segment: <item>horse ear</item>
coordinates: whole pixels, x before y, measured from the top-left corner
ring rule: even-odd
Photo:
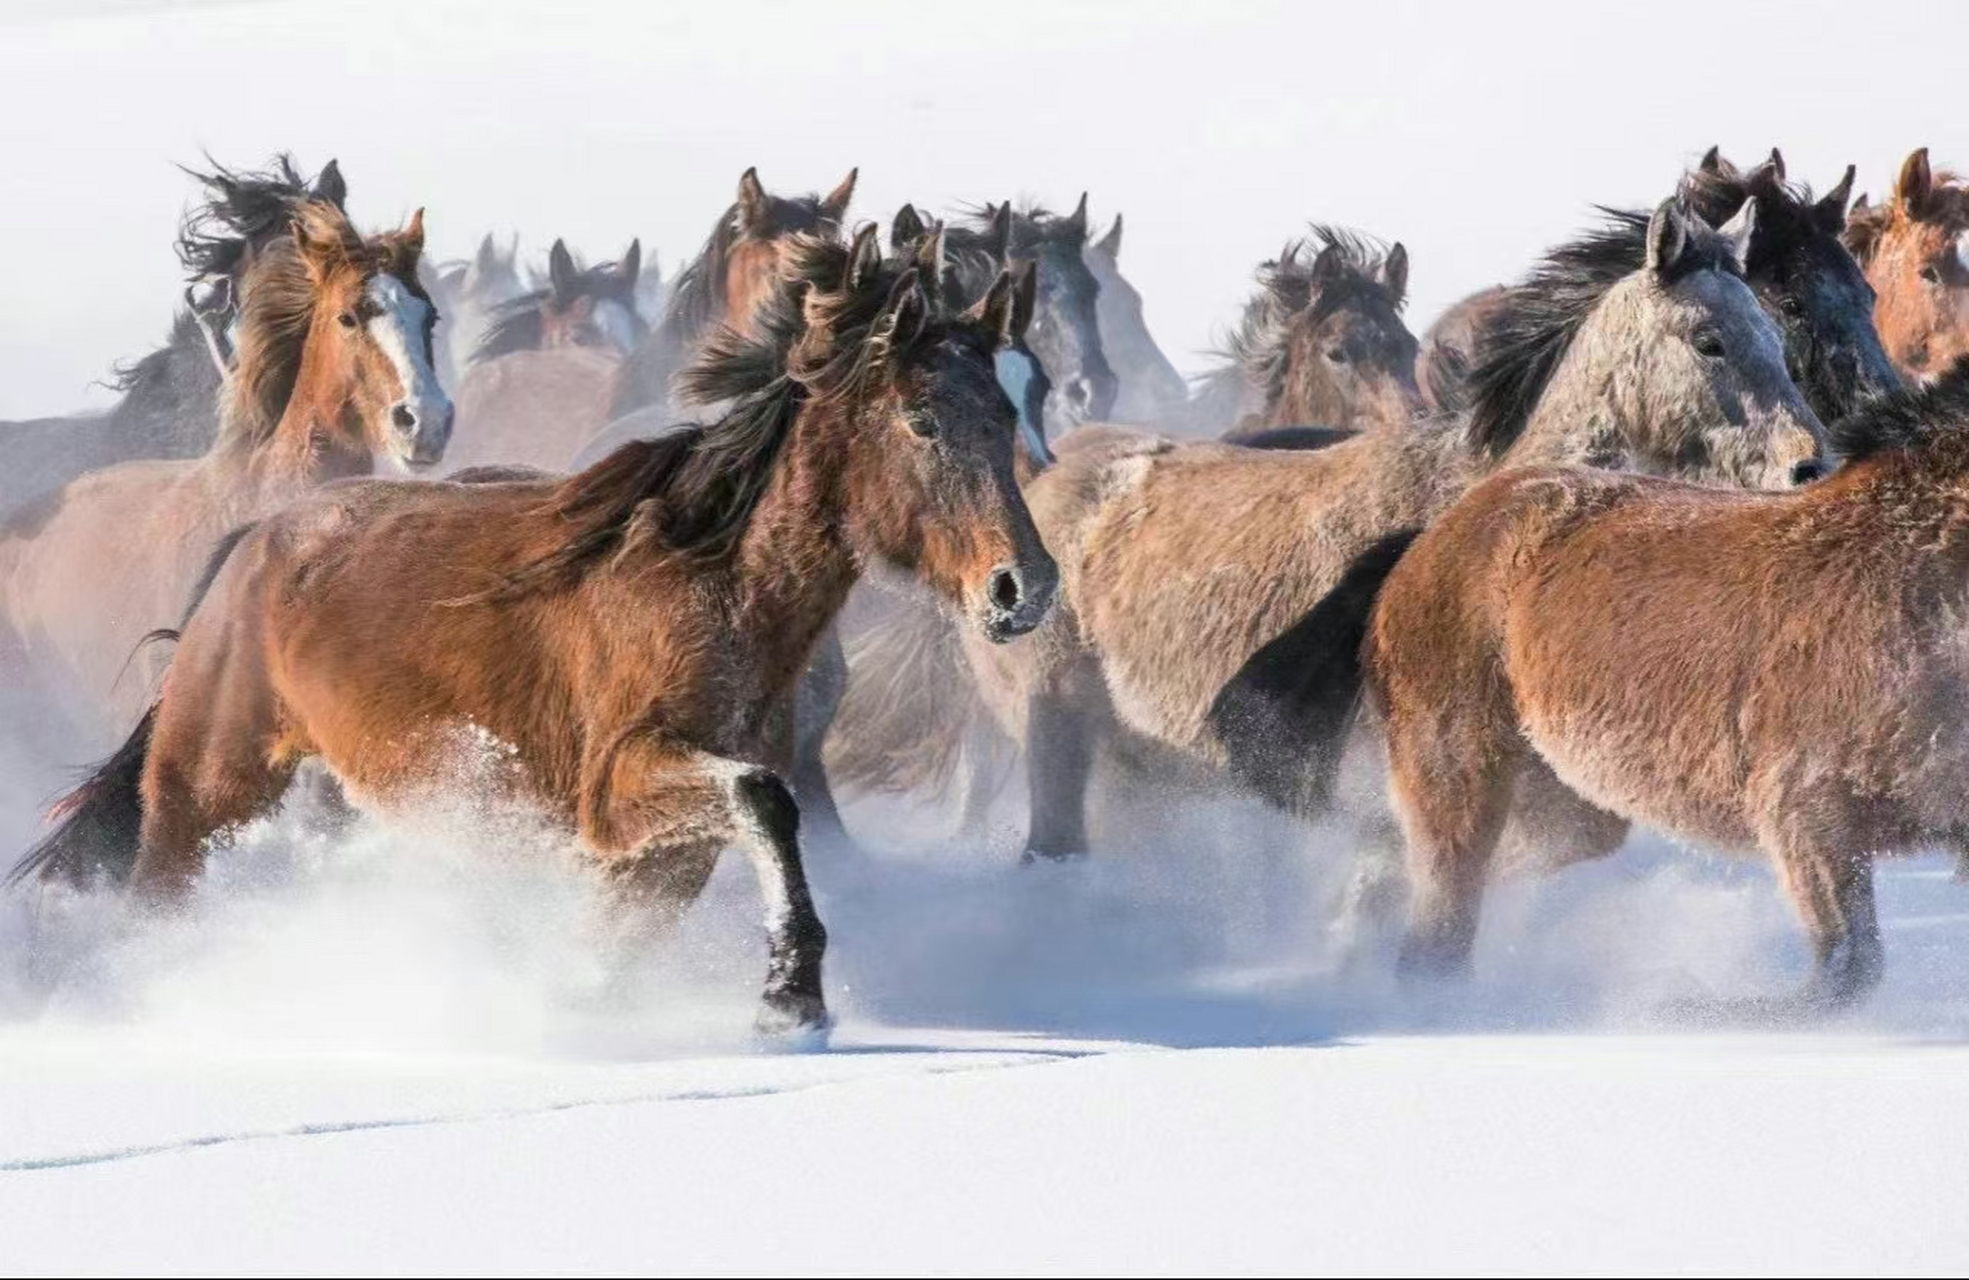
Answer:
[[[837,223],[842,221],[849,207],[858,177],[858,168],[853,168],[847,175],[829,194],[822,199],[820,206],[821,212],[829,219]]]
[[[857,291],[865,287],[880,267],[881,253],[876,241],[876,225],[871,222],[863,225],[857,230],[849,251],[847,277],[848,289]]]
[[[962,313],[960,320],[981,325],[994,335],[997,346],[1002,349],[1016,344],[1023,336],[1023,327],[1019,322],[1019,294],[1032,274],[1029,265],[1016,271],[1008,269],[999,273],[984,296]]]
[[[925,224],[913,204],[906,204],[898,210],[892,221],[889,240],[891,251],[900,254],[921,239],[925,232]]]
[[[1123,219],[1121,214],[1117,213],[1109,230],[1097,243],[1096,247],[1101,250],[1112,260],[1118,260],[1123,234]]]
[[[1894,194],[1894,198],[1908,216],[1918,218],[1929,202],[1932,192],[1932,177],[1927,147],[1921,147],[1908,156],[1899,174]]]
[[[1683,216],[1672,199],[1661,203],[1650,219],[1646,234],[1646,266],[1658,274],[1666,274],[1671,271],[1682,256],[1687,244],[1688,232]]]
[[[1084,241],[1087,234],[1088,218],[1088,194],[1083,191],[1075,208],[1065,221],[1066,227]]]
[[[738,224],[741,234],[748,234],[764,222],[769,199],[756,173],[756,167],[749,167],[740,177],[736,203]]]
[[[557,238],[549,250],[549,287],[555,298],[564,300],[574,294],[577,284],[578,273],[569,250],[562,239]]]
[[[1870,210],[1870,202],[1869,195],[1863,192],[1852,203],[1849,214],[1856,215]]]
[[[985,238],[986,246],[995,261],[1001,265],[1007,261],[1010,251],[1012,224],[1012,211],[1010,200],[994,207],[988,205],[988,219]]]
[[[943,297],[945,260],[945,228],[943,223],[937,222],[918,242],[914,256],[915,265],[930,296],[934,299]]]
[[[499,261],[498,250],[489,231],[482,238],[475,255],[475,268],[482,276],[496,269]]]
[[[420,207],[413,212],[408,221],[396,237],[400,246],[408,255],[412,263],[421,254],[425,244],[424,209]]]
[[[308,200],[298,205],[291,229],[294,242],[311,279],[318,285],[351,255],[353,231],[334,206]]]
[[[1836,235],[1845,228],[1847,215],[1846,206],[1856,174],[1856,166],[1849,164],[1839,183],[1816,202],[1813,209],[1814,219],[1825,233]]]
[[[1315,290],[1326,288],[1338,282],[1346,274],[1346,254],[1339,244],[1328,244],[1316,257],[1311,269],[1310,278]]]
[[[1009,340],[1014,343],[1023,342],[1036,308],[1036,287],[1038,272],[1036,262],[1028,262],[1020,265],[1013,295],[1013,307],[1009,329]]]
[[[1739,273],[1746,271],[1750,246],[1756,230],[1758,202],[1754,199],[1745,201],[1737,213],[1717,229],[1717,233],[1734,258]]]
[[[1392,297],[1395,306],[1399,308],[1405,300],[1409,271],[1409,259],[1405,245],[1398,241],[1391,248],[1384,261],[1381,272],[1383,283]]]
[[[1721,168],[1720,145],[1712,145],[1702,156],[1698,165],[1698,171],[1706,173],[1717,173]]]
[[[619,265],[619,273],[623,279],[625,288],[633,289],[641,270],[642,254],[639,237],[632,240]]]
[[[347,196],[347,187],[337,160],[331,158],[317,176],[313,186],[312,197],[329,202],[339,208],[345,207]]]
[[[917,271],[913,267],[900,274],[871,329],[870,340],[884,345],[893,353],[907,348],[920,334],[930,317],[930,304],[924,293]]]
[[[1766,163],[1771,168],[1777,181],[1781,183],[1786,179],[1786,168],[1781,152],[1777,147],[1773,147]]]

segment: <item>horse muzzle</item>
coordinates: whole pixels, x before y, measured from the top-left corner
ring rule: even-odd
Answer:
[[[447,397],[400,400],[388,409],[389,423],[395,453],[410,470],[423,470],[433,467],[441,462],[451,434],[455,413],[454,405]]]
[[[1029,633],[1043,621],[1053,604],[1058,591],[1059,575],[1057,565],[1051,556],[1042,552],[1039,556],[996,566],[987,577],[980,628],[991,643],[1003,643]]]

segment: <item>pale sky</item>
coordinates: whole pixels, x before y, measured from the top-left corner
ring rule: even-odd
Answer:
[[[139,0],[0,0],[0,216],[9,286],[0,313],[0,418],[66,411],[101,399],[89,382],[163,336],[179,286],[169,244],[191,186],[172,166],[210,153],[230,165],[255,165],[288,148],[310,169],[339,156],[359,224],[388,225],[423,204],[435,253],[461,254],[487,229],[518,230],[537,253],[557,234],[593,257],[613,256],[635,234],[668,271],[698,246],[748,164],[778,191],[823,190],[860,165],[856,215],[886,219],[904,199],[938,209],[1020,193],[1066,207],[1086,188],[1097,219],[1127,213],[1123,268],[1145,295],[1151,327],[1179,367],[1194,370],[1247,293],[1251,268],[1309,220],[1333,221],[1405,241],[1412,253],[1413,328],[1463,293],[1512,276],[1585,219],[1592,203],[1651,204],[1709,143],[1744,161],[1782,145],[1793,175],[1827,187],[1849,161],[1877,197],[1908,150],[1926,143],[1940,162],[1969,163],[1969,114],[1947,56],[1969,46],[1969,10],[1950,4],[1523,4],[1024,3],[797,5],[745,0],[670,5],[600,0],[279,0],[226,4]]]

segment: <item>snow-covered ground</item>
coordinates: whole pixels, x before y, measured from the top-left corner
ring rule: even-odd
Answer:
[[[1799,974],[1797,932],[1765,871],[1641,842],[1610,863],[1495,894],[1474,983],[1422,995],[1393,988],[1380,955],[1340,965],[1322,927],[1340,874],[1334,850],[1238,804],[1185,802],[1153,816],[1154,837],[1078,867],[1019,870],[1007,844],[952,846],[926,820],[868,808],[850,811],[864,834],[907,832],[891,849],[815,849],[812,868],[835,939],[828,980],[841,1025],[829,1052],[763,1053],[746,1031],[763,959],[743,860],[730,860],[679,936],[653,951],[628,948],[598,917],[591,885],[524,826],[434,816],[427,828],[326,839],[272,823],[223,858],[191,914],[169,922],[127,920],[103,900],[12,903],[0,923],[0,1146],[0,1270],[841,1271],[1952,1270],[1969,1254],[1951,1183],[1969,1141],[1969,894],[1937,859],[1883,871],[1891,964],[1885,990],[1859,1015],[1792,1035],[1676,1025],[1661,1010],[1676,996],[1776,988]]]

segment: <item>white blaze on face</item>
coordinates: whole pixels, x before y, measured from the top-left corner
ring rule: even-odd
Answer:
[[[389,412],[406,407],[414,416],[414,425],[407,429],[396,425],[388,437],[397,443],[400,451],[416,461],[435,461],[447,436],[453,408],[429,360],[425,333],[431,310],[429,302],[415,294],[398,278],[385,272],[374,277],[366,287],[366,296],[376,313],[367,323],[366,330],[398,372],[401,393]]]

